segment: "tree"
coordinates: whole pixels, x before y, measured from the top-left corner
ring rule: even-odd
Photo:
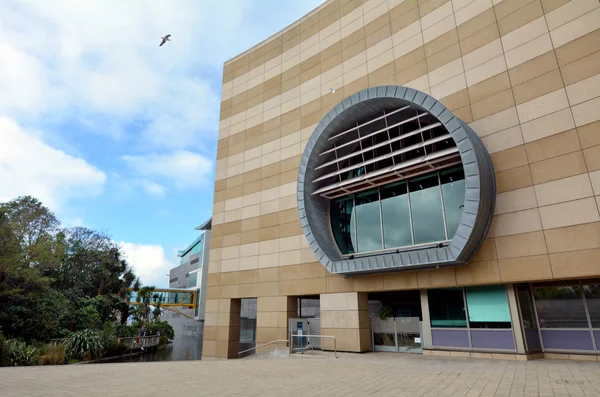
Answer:
[[[86,228],[74,228],[62,229],[55,215],[38,200],[30,196],[24,196],[0,205],[0,325],[7,336],[41,341],[66,336],[71,332],[86,329],[99,329],[104,323],[117,321],[125,323],[130,311],[131,288],[140,289],[140,283],[124,258],[119,247],[107,234]]]
[[[148,323],[151,311],[150,307],[154,298],[154,294],[155,286],[145,286],[140,288],[137,294],[136,301],[142,304],[140,307],[140,311],[143,319]]]
[[[6,203],[0,204],[0,209],[2,209],[11,226],[12,232],[19,244],[19,258],[23,266],[46,268],[50,268],[56,266],[60,247],[59,241],[56,237],[59,230],[60,223],[53,213],[38,200],[30,196],[23,196]]]

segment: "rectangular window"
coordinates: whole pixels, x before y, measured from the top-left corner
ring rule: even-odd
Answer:
[[[240,342],[247,343],[254,343],[256,340],[256,329],[257,307],[257,298],[249,298],[247,299],[241,299],[240,327]]]
[[[381,202],[383,219],[384,239],[385,248],[391,248],[407,246],[412,244],[411,226],[407,186],[406,182],[401,182],[381,188]]]
[[[440,189],[437,172],[435,174],[418,177],[409,181],[409,186],[411,209],[413,222],[414,238],[414,243],[417,244],[442,241],[446,240],[446,235],[442,211]]]
[[[581,288],[577,285],[548,285],[533,288],[536,308],[538,316],[540,328],[588,328],[588,323],[581,292]]]
[[[472,328],[511,328],[511,322],[506,291],[505,287],[501,285],[495,286],[475,287],[465,288],[465,293],[469,319],[469,326]]]
[[[427,290],[430,314],[431,326],[435,328],[466,328],[467,326],[462,288],[452,288],[448,289],[441,289]]]
[[[462,215],[465,199],[465,177],[462,167],[458,167],[447,170],[440,171],[440,182],[441,182],[447,233],[448,239],[452,239],[454,237]]]
[[[196,272],[189,274],[188,283],[188,288],[191,288],[196,286],[197,284],[197,279],[198,273]]]
[[[367,191],[356,194],[355,199],[358,242],[358,252],[365,252],[378,250],[382,250],[381,221],[379,199],[379,193],[377,189]]]

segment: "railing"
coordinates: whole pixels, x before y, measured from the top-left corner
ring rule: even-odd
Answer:
[[[141,337],[137,336],[133,337],[125,337],[117,338],[117,345],[125,345],[128,349],[139,348],[144,348],[149,347],[158,346],[160,342],[160,336],[156,335],[151,336],[147,336]],[[48,343],[52,346],[65,342],[68,338],[63,338],[61,339],[53,339]]]
[[[273,341],[263,344],[247,349],[237,353],[239,357],[242,354],[264,347],[278,343],[287,343],[290,341],[286,340],[276,340],[274,341]]]
[[[312,335],[308,334],[304,335],[292,334],[291,336],[293,341],[293,337],[302,338],[313,338],[329,339],[333,339],[334,347],[334,358],[338,359],[337,358],[337,354],[336,339],[334,336],[322,335]],[[290,352],[292,351],[293,347],[293,343],[290,343]]]

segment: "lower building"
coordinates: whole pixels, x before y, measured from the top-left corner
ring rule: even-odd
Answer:
[[[596,0],[548,1],[480,0],[466,1],[330,0],[295,23],[228,62],[224,68],[203,353],[206,358],[236,358],[241,350],[279,339],[297,341],[297,333],[333,336],[339,352],[396,351],[465,355],[500,354],[523,358],[555,353],[597,360],[600,352],[600,216],[596,194],[600,189],[600,3]],[[310,339],[324,350],[334,349],[333,339]]]
[[[169,292],[167,302],[174,306],[165,306],[160,318],[164,321],[168,321],[175,331],[175,336],[172,355],[173,359],[201,359],[204,330],[204,322],[206,298],[208,262],[210,248],[211,226],[211,219],[195,229],[200,231],[201,235],[184,249],[179,251],[180,265],[169,270],[169,290],[195,291],[193,298],[195,302],[188,302],[188,295]],[[176,301],[177,297],[183,301],[179,307]],[[188,304],[193,303],[193,308]]]

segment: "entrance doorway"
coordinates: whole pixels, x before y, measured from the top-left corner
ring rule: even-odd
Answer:
[[[288,328],[290,335],[321,335],[320,312],[320,298],[317,294],[316,296],[306,296],[298,297],[297,308],[297,317],[289,319]],[[294,336],[290,336],[290,341],[293,351],[300,351],[306,349],[321,349],[321,338],[314,337]]]
[[[371,320],[372,343],[374,351],[406,352],[411,353],[422,353],[422,315],[419,291],[396,291],[392,292],[369,293],[369,312]]]

